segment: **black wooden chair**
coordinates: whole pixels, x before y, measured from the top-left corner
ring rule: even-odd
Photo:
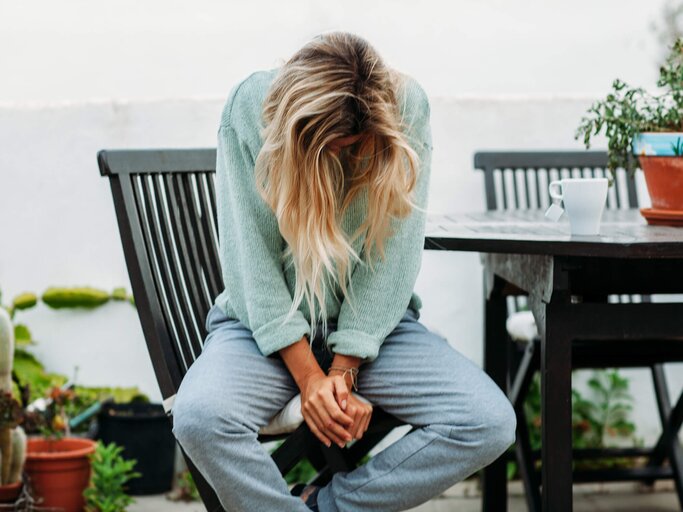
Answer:
[[[654,448],[573,449],[573,460],[599,459],[605,457],[648,457],[648,466],[640,468],[617,468],[593,470],[574,470],[574,482],[639,480],[651,484],[657,479],[674,479],[680,504],[683,510],[683,450],[678,440],[678,432],[683,421],[683,393],[673,407],[668,392],[663,363],[683,360],[683,343],[652,340],[625,343],[624,339],[616,353],[613,343],[592,341],[577,341],[572,344],[572,368],[646,367],[651,370],[662,429],[662,433]],[[550,203],[548,185],[550,181],[570,177],[606,177],[607,153],[598,151],[571,151],[567,152],[477,152],[474,157],[474,167],[484,172],[487,210],[545,209]],[[517,412],[518,425],[515,455],[525,488],[529,511],[540,511],[539,475],[534,463],[540,459],[540,452],[531,450],[529,434],[523,405],[535,372],[539,370],[540,339],[536,338],[525,344],[514,343],[506,331],[505,319],[525,306],[525,298],[506,283],[500,282],[493,285],[502,301],[487,300],[485,311],[485,364],[487,371],[505,365],[506,382],[498,382],[506,391]],[[507,457],[503,457],[484,470],[484,501],[486,510],[505,510],[505,496],[500,494],[505,485],[505,465]],[[634,181],[621,171],[608,193],[607,208],[634,208],[639,205]],[[648,296],[611,296],[607,297],[590,297],[591,301],[650,301]],[[619,339],[619,326],[615,326],[615,339]],[[664,465],[665,458],[669,460],[669,466]]]
[[[172,402],[185,373],[201,352],[206,333],[205,320],[214,298],[224,289],[219,259],[214,180],[216,160],[216,149],[189,149],[101,150],[97,155],[100,174],[109,178],[122,243],[135,301],[154,370],[161,392],[165,409],[172,422]],[[335,446],[327,448],[315,438],[304,423],[291,434],[275,436],[258,436],[262,442],[285,440],[271,455],[283,475],[306,457],[318,472],[311,484],[324,485],[335,472],[350,470],[395,427],[403,423],[376,407],[371,424],[363,438],[342,450]],[[211,512],[223,510],[216,495],[181,446],[181,450],[207,510]]]

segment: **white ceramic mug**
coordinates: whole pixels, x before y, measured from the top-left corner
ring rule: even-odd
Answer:
[[[554,199],[562,201],[569,218],[571,234],[582,235],[599,235],[600,224],[607,197],[608,183],[607,178],[569,178],[549,183],[549,194]]]

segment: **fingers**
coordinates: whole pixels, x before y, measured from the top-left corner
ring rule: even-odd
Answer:
[[[370,422],[372,411],[372,406],[357,399],[355,396],[351,395],[348,401],[347,409],[346,413],[353,417],[354,423],[349,431],[354,439],[361,439],[368,427]]]
[[[338,404],[342,410],[346,412],[348,400],[348,388],[343,378],[339,377],[334,380],[335,393],[337,400]]]
[[[328,412],[322,404],[316,410],[322,422],[323,428],[323,432],[330,437],[341,447],[342,447],[348,442],[352,440],[352,435],[330,416]]]
[[[319,397],[322,401],[327,412],[336,422],[348,428],[354,423],[354,419],[340,409],[340,407],[334,399],[334,397],[331,393],[327,393],[325,390],[321,390]]]
[[[361,436],[366,432],[369,427],[371,421],[373,409],[370,405],[368,408],[368,413],[365,420]]]
[[[321,432],[319,428],[313,420],[311,416],[307,415],[304,415],[304,418],[309,428],[314,435],[324,444],[328,447],[332,446],[331,445],[331,440]]]
[[[366,406],[362,406],[358,408],[360,409],[357,430],[354,437],[357,439],[361,439],[368,427],[371,415],[371,409]]]
[[[353,435],[354,439],[360,439],[362,434],[362,426],[364,422],[363,411],[359,408],[358,408],[355,419],[355,423],[353,429]]]
[[[305,397],[302,401],[302,413],[311,431],[325,444],[329,447],[332,441],[344,448],[346,443],[361,437],[367,427],[368,407],[350,394],[346,382],[342,377],[337,377],[316,380],[305,391]]]
[[[341,447],[345,445],[346,441],[342,439],[342,437],[333,430],[327,427],[330,422],[329,416],[323,411],[322,415],[316,408],[314,403],[308,402],[302,409],[302,413],[305,409],[304,417],[307,413],[316,425],[317,429],[325,436],[333,442]],[[331,444],[325,443],[329,448]]]

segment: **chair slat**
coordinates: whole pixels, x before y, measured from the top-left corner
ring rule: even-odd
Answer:
[[[202,341],[206,335],[201,316],[209,308],[208,301],[202,294],[201,279],[201,272],[193,228],[189,219],[193,215],[191,201],[184,192],[183,182],[190,177],[191,173],[179,174],[167,174],[162,175],[168,204],[166,214],[169,220],[172,235],[175,241],[176,251],[176,260],[178,274],[181,278],[182,291],[181,295],[185,301],[186,322],[191,336],[188,340],[192,347],[193,352],[198,355],[201,351]]]
[[[212,181],[212,177],[206,173],[201,173],[197,178],[199,200],[202,213],[201,218],[201,234],[202,250],[205,254],[204,269],[208,284],[211,296],[215,298],[222,290],[223,286],[218,252],[217,224],[216,219],[214,198],[211,185]]]
[[[164,173],[153,173],[151,182],[153,193],[157,203],[157,210],[161,229],[166,241],[167,255],[171,270],[170,274],[175,289],[177,300],[175,305],[178,309],[178,316],[181,318],[185,339],[178,341],[192,354],[190,364],[196,359],[201,351],[201,338],[192,306],[191,286],[188,282],[189,277],[184,265],[188,258],[186,258],[181,245],[181,234],[176,223],[179,212],[178,208],[172,208],[170,204],[170,191],[167,190],[164,179]]]
[[[158,215],[157,203],[153,195],[153,184],[148,183],[153,179],[151,174],[139,176],[138,186],[135,192],[140,195],[139,202],[145,207],[149,228],[149,242],[154,251],[153,257],[157,259],[158,280],[157,284],[164,298],[163,304],[165,318],[173,333],[175,348],[183,366],[186,372],[195,357],[188,344],[183,342],[190,338],[180,310],[178,291],[174,277],[174,269],[169,259],[168,243],[171,241],[163,235],[163,231]]]

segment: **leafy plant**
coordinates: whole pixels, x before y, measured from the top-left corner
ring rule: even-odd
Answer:
[[[126,460],[121,455],[122,447],[117,445],[113,442],[106,445],[99,441],[97,441],[95,452],[89,455],[91,462],[91,479],[89,485],[84,491],[83,495],[86,501],[85,512],[124,512],[129,505],[136,501],[126,493],[126,485],[129,480],[140,477],[141,473],[134,471],[134,466],[138,462],[134,459]]]
[[[47,440],[58,440],[66,436],[71,435],[69,424],[69,416],[65,409],[75,400],[75,392],[71,389],[65,389],[55,386],[50,391],[47,405],[44,411],[42,410],[26,411],[25,422],[34,430],[38,430]]]
[[[285,476],[285,479],[288,484],[292,484],[310,481],[317,473],[317,472],[310,462],[304,458],[297,463]]]
[[[611,92],[602,100],[595,102],[582,119],[575,135],[576,139],[583,139],[586,149],[590,147],[591,138],[604,130],[608,143],[608,167],[614,178],[617,168],[624,168],[632,175],[636,167],[636,161],[633,157],[633,140],[639,133],[646,132],[683,131],[683,38],[679,38],[674,44],[665,62],[661,67],[657,85],[662,91],[658,94],[652,94],[641,88],[631,87],[619,79],[614,80]]]
[[[572,438],[573,448],[594,448],[598,449],[622,444],[629,440],[633,446],[643,444],[635,436],[636,425],[629,420],[633,399],[629,391],[629,381],[620,375],[618,370],[596,370],[588,381],[589,397],[584,396],[578,389],[572,387]],[[531,449],[538,451],[541,447],[541,410],[540,375],[537,373],[532,380],[524,405],[525,413],[527,418]],[[601,459],[583,460],[574,460],[574,467],[583,469],[611,467],[624,467],[632,464],[633,458],[606,457]],[[511,461],[508,465],[508,479],[517,475],[517,464]]]

